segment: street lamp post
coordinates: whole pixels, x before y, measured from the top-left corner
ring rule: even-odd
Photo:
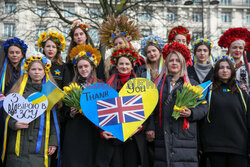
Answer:
[[[204,22],[204,0],[201,0],[202,10],[202,36],[204,39],[204,33],[205,35],[204,30],[205,29]],[[209,3],[210,1],[210,5],[215,5],[219,4],[219,0],[210,0]],[[193,0],[185,0],[184,5],[192,5],[193,4]]]

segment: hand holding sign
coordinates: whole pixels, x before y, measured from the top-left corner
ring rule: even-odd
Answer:
[[[5,97],[5,99],[3,105],[6,112],[9,115],[16,120],[20,122],[22,122],[29,123],[37,118],[47,109],[48,103],[46,96],[41,93],[35,93],[31,95],[26,99],[24,97],[17,93],[12,93]]]
[[[115,90],[106,84],[100,83],[93,84],[83,90],[81,98],[81,105],[82,111],[88,119],[94,123],[97,126],[101,128],[105,131],[111,133],[113,136],[122,141],[126,141],[129,137],[135,133],[142,124],[149,116],[153,111],[158,101],[158,91],[156,87],[152,81],[142,78],[136,78],[128,81],[123,87],[118,94]]]

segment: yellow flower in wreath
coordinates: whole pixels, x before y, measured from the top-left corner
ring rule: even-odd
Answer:
[[[39,38],[41,42],[46,40],[47,36],[47,34],[48,33],[45,32],[41,33]],[[38,39],[38,41],[39,41],[39,40]]]
[[[63,35],[61,34],[58,35],[58,40],[59,40],[61,44],[65,43],[65,39]]]
[[[58,32],[56,32],[52,30],[49,31],[49,36],[56,38],[58,38]]]

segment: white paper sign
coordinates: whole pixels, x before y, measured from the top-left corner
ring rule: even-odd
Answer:
[[[46,96],[39,92],[38,92],[31,95],[26,99],[24,97],[17,93],[12,93],[5,97],[5,99],[3,103],[3,106],[5,110],[5,112],[13,118],[18,121],[23,122],[29,123],[37,118],[42,114],[43,114],[46,109],[47,109],[48,103]],[[31,100],[30,103],[27,99]]]

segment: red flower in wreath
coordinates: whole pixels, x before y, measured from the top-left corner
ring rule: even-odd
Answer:
[[[182,26],[177,26],[179,27],[174,27],[170,32],[168,38],[168,42],[173,42],[175,40],[175,36],[179,34],[184,35],[186,37],[187,43],[188,44],[190,43],[191,37],[189,33],[189,30],[186,28]]]
[[[162,54],[163,52],[163,58],[166,59],[166,58],[172,51],[176,51],[182,54],[185,59],[187,66],[190,65],[191,67],[193,63],[192,62],[191,55],[189,50],[186,45],[182,44],[181,44],[178,42],[171,42],[173,43],[168,43],[168,44],[164,46],[163,50]]]
[[[218,45],[224,48],[229,48],[232,43],[233,42],[237,40],[241,40],[245,41],[246,45],[245,43],[245,50],[249,52],[250,50],[250,32],[247,28],[243,28],[240,27],[236,28],[230,28],[226,31],[224,33],[220,38],[218,42]]]
[[[128,58],[133,64],[138,58],[138,54],[136,50],[131,46],[132,47],[126,48],[128,47],[116,49],[113,50],[112,55],[110,60],[112,64],[116,64],[118,59],[118,58],[123,56],[128,57]]]

